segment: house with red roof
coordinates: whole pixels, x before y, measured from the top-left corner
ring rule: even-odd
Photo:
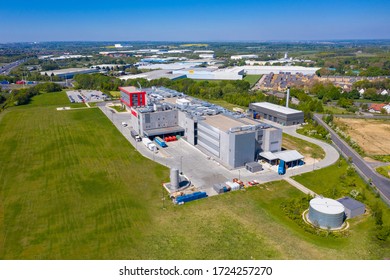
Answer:
[[[369,112],[374,113],[380,113],[382,108],[386,106],[386,104],[382,103],[378,104],[380,103],[372,103],[369,108]]]

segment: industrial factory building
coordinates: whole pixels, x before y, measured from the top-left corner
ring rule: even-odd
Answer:
[[[136,107],[145,106],[146,102],[146,92],[144,91],[138,90],[136,87],[130,86],[126,87],[119,87],[120,93],[120,101],[124,104],[129,107]]]
[[[304,113],[301,111],[282,106],[266,102],[260,102],[258,103],[252,103],[248,106],[251,113],[252,113],[254,118],[261,118],[272,121],[279,124],[287,126],[291,125],[302,124],[304,121]]]
[[[276,128],[253,119],[249,119],[237,113],[235,114],[223,108],[200,100],[183,98],[182,94],[169,89],[160,88],[156,89],[144,89],[148,94],[147,107],[131,107],[131,123],[134,130],[142,136],[153,138],[158,136],[163,137],[175,135],[181,135],[191,144],[196,146],[205,153],[215,158],[227,167],[234,168],[241,167],[257,160],[261,152],[276,152],[281,151],[282,135],[281,129]]]
[[[241,69],[228,68],[224,69],[208,68],[190,68],[188,69],[174,70],[173,69],[172,74],[184,75],[188,78],[192,79],[213,80],[242,80],[245,73],[245,71]]]
[[[74,77],[75,75],[80,74],[85,74],[96,73],[100,71],[98,69],[88,68],[67,68],[69,69],[52,70],[48,71],[44,71],[40,72],[41,75],[56,76],[60,77],[61,78],[65,78],[70,79]]]

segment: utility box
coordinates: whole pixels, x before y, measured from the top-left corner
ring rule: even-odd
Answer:
[[[249,171],[253,173],[258,172],[263,170],[262,165],[257,162],[250,162],[245,164],[245,168]]]

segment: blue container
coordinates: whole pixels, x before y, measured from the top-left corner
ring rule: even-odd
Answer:
[[[154,141],[160,146],[164,148],[164,147],[168,147],[167,146],[164,140],[163,140],[159,137],[155,137]]]
[[[258,114],[257,112],[253,112],[253,117],[255,120]]]
[[[188,202],[199,199],[204,198],[208,196],[206,193],[207,192],[195,192],[195,193],[184,195],[176,198],[176,203],[183,203]]]
[[[279,165],[278,170],[278,174],[280,175],[284,175],[286,173],[285,162],[282,160],[281,159]]]

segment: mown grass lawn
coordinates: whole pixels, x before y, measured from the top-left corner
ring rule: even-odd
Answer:
[[[323,149],[317,145],[298,138],[292,136],[288,134],[284,133],[283,135],[282,142],[282,147],[286,149],[292,150],[296,150],[300,153],[306,157],[308,156],[312,158],[321,159],[325,158],[325,153]]]
[[[260,79],[262,75],[246,75],[243,80],[244,80],[250,83],[250,87],[253,87]]]
[[[139,155],[101,112],[98,108],[66,111],[56,111],[56,107],[64,105],[63,93],[50,93],[35,97],[32,104],[9,109],[0,118],[0,204],[0,259],[373,259],[389,257],[388,253],[371,236],[372,218],[365,217],[354,225],[349,238],[326,238],[310,234],[284,215],[280,208],[282,202],[292,198],[301,198],[303,194],[282,180],[261,186],[200,200],[177,207],[166,200],[166,209],[162,209],[162,191],[161,182],[168,181],[168,169]]]

